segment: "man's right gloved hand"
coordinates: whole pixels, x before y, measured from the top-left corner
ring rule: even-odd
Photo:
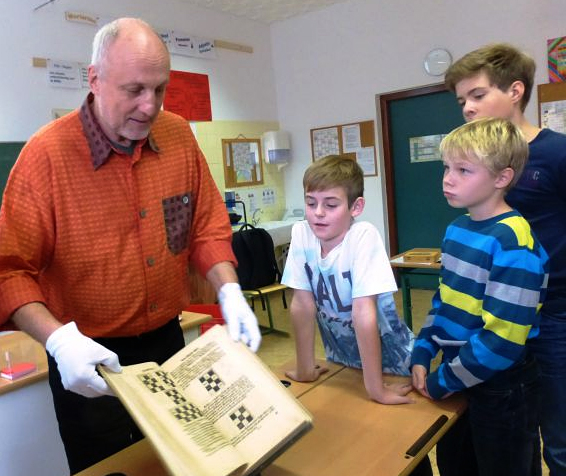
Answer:
[[[64,388],[83,396],[91,398],[106,395],[114,395],[104,380],[96,371],[96,364],[102,364],[114,372],[121,372],[121,367],[117,355],[80,332],[74,322],[70,322],[53,332],[46,341],[46,349],[55,360],[61,377]]]

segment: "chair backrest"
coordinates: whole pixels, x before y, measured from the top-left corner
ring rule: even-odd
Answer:
[[[264,229],[255,227],[245,223],[239,230],[233,233],[232,243],[232,247],[238,261],[237,274],[242,289],[255,289],[275,283],[280,281],[281,275],[276,260],[274,246],[271,235]]]

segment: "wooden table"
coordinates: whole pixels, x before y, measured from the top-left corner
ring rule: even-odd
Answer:
[[[315,364],[327,367],[328,368],[328,372],[321,375],[318,380],[311,382],[297,382],[290,379],[285,375],[285,371],[296,368],[295,361],[288,362],[280,367],[272,370],[281,381],[295,397],[300,398],[305,394],[328,379],[332,377],[338,372],[345,368],[343,365],[330,362],[323,360],[317,359]]]
[[[311,475],[340,476],[348,474],[375,476],[407,475],[412,471],[465,409],[465,401],[459,396],[439,402],[433,402],[413,392],[416,403],[407,405],[381,405],[369,400],[365,390],[361,371],[349,368],[344,368],[322,383],[301,396],[300,401],[312,412],[314,419],[314,428],[263,472],[261,476],[306,476]],[[390,382],[404,379],[389,377]]]
[[[433,251],[440,251],[440,248],[413,248],[390,258],[390,265],[397,270],[401,285],[403,305],[403,311],[404,319],[408,327],[412,329],[412,312],[411,289],[411,284],[410,280],[412,276],[422,275],[429,275],[439,274],[441,266],[440,261],[434,262],[425,262],[405,261],[404,257],[408,252]]]
[[[17,355],[25,355],[26,359],[36,363],[37,371],[13,381],[0,378],[0,415],[2,415],[2,431],[0,431],[0,475],[21,476],[35,475],[50,476],[68,474],[68,464],[60,437],[48,381],[48,369],[45,348],[23,332],[15,332],[0,335],[0,353],[2,357],[7,350],[13,353],[14,364]],[[201,324],[211,319],[211,315],[183,312],[181,323],[185,339],[190,340],[198,335]]]
[[[403,476],[409,474],[465,409],[466,405],[461,396],[454,396],[441,402],[433,402],[413,392],[416,403],[396,406],[381,405],[369,400],[365,390],[361,371],[332,365],[330,371],[321,381],[302,384],[291,383],[290,389],[314,416],[314,428],[262,472],[262,476],[342,476],[352,474],[359,476]],[[121,472],[129,476],[168,476],[147,440],[143,440],[77,474],[77,476],[100,476],[115,472]],[[387,377],[388,381],[409,380],[396,377]]]
[[[12,381],[0,378],[0,395],[14,391],[20,388],[41,380],[47,379],[48,371],[47,358],[44,347],[28,335],[20,331],[13,332],[0,335],[0,350],[3,352],[10,351],[15,352],[18,356],[18,361],[21,356],[25,356],[26,359],[36,364],[37,370],[27,375]],[[186,344],[200,335],[200,325],[208,322],[213,318],[209,314],[205,314],[186,311],[182,311],[180,318],[180,322]]]

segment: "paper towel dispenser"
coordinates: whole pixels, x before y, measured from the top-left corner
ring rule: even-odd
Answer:
[[[291,159],[291,153],[290,136],[288,132],[284,131],[267,131],[262,135],[264,155],[266,163],[279,165],[282,166],[288,164]]]

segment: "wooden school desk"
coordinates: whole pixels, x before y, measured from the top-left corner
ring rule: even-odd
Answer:
[[[432,262],[428,262],[406,261],[404,258],[407,253],[416,252],[440,252],[440,248],[415,248],[394,256],[390,258],[390,265],[397,270],[401,286],[403,306],[403,311],[404,319],[409,328],[412,329],[412,313],[411,290],[411,284],[410,280],[412,276],[435,275],[439,274],[441,266],[440,261]]]
[[[54,476],[68,473],[68,464],[60,437],[48,381],[48,371],[46,353],[43,346],[22,332],[14,332],[0,335],[0,356],[4,356],[6,351],[22,352],[37,365],[37,371],[12,381],[0,379],[0,415],[2,415],[2,431],[0,431],[0,475],[19,476],[37,475]],[[200,332],[200,324],[210,321],[211,315],[183,312],[181,322],[185,340],[189,341],[197,337]]]
[[[412,391],[411,395],[417,403],[404,405],[381,405],[369,400],[365,390],[361,371],[349,368],[344,368],[301,396],[300,400],[314,416],[314,428],[262,472],[262,476],[309,476],[313,475],[338,476],[353,474],[360,476],[403,476],[409,474],[430,450],[464,410],[467,404],[461,396],[434,403]],[[409,380],[392,377],[388,381]]]
[[[465,400],[459,396],[452,397],[441,402],[433,402],[413,392],[411,394],[417,403],[405,405],[381,405],[369,400],[365,390],[361,371],[333,365],[326,379],[310,384],[291,384],[290,389],[314,416],[314,428],[262,472],[261,476],[311,476],[315,475],[338,476],[353,474],[360,476],[403,476],[409,474],[465,409]],[[77,476],[102,476],[114,472],[121,472],[129,476],[168,476],[147,440],[143,440],[77,474]],[[409,380],[388,376],[388,381]]]

